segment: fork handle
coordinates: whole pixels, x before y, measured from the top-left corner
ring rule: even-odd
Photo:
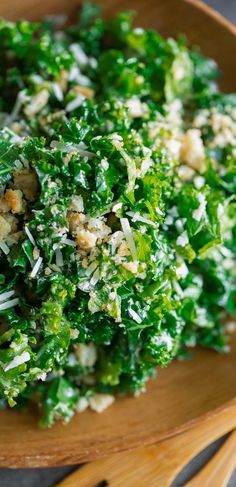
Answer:
[[[218,451],[202,470],[191,480],[187,483],[185,487],[197,487],[201,486],[208,487],[226,487],[231,476],[236,466],[236,429],[229,437]]]
[[[133,487],[139,485],[143,487],[169,487],[177,475],[186,464],[198,453],[208,445],[215,440],[236,427],[236,402],[232,401],[227,407],[217,412],[213,417],[205,418],[201,424],[174,437],[165,440],[153,446],[148,446],[129,452],[121,452],[108,457],[87,464],[82,466],[57,485],[57,487],[93,487],[106,480],[110,487]],[[212,471],[217,468],[216,480],[220,479],[221,483],[216,483],[215,479],[208,484],[205,483],[205,478],[213,473],[206,472],[206,476],[203,481],[197,480],[191,487],[201,486],[208,487],[223,487],[229,476],[232,471],[235,459],[235,432],[226,442],[213,461]],[[225,468],[224,462],[230,462],[230,468]],[[222,453],[224,461],[220,461]]]

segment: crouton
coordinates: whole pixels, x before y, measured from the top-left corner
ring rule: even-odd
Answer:
[[[26,199],[27,200],[31,202],[35,201],[37,198],[39,190],[39,186],[38,179],[36,172],[32,170],[25,169],[21,171],[14,174],[14,186],[22,191]]]

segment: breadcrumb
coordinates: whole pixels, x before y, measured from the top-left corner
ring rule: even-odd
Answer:
[[[11,226],[10,225],[4,217],[0,215],[0,239],[5,239],[9,234],[11,230]]]
[[[89,98],[93,98],[94,96],[94,90],[90,88],[82,86],[76,86],[72,89],[77,93],[82,94],[84,97]]]
[[[38,93],[37,94],[32,96],[30,102],[25,106],[24,111],[25,115],[29,118],[31,118],[42,110],[47,103],[49,98],[49,93],[47,89],[43,89]]]
[[[13,213],[18,213],[16,214],[23,213],[25,209],[25,205],[23,199],[23,194],[21,190],[16,190],[8,189],[7,191],[6,189],[5,195],[4,197],[12,212]]]
[[[205,152],[200,130],[196,129],[188,129],[182,138],[181,157],[182,162],[186,164],[196,170],[200,172],[205,172],[206,168]]]
[[[86,250],[91,249],[91,248],[96,246],[97,238],[95,234],[87,230],[79,230],[76,234],[76,242],[79,247],[84,250]]]
[[[38,195],[39,190],[39,186],[38,179],[36,172],[33,170],[31,170],[26,169],[21,171],[14,174],[14,186],[22,191],[24,196],[28,201],[32,202],[36,200]]]
[[[10,234],[15,233],[17,231],[18,225],[18,220],[14,215],[10,213],[7,213],[3,215],[6,221],[7,221],[10,226]]]
[[[87,344],[81,343],[77,344],[74,346],[75,350],[75,354],[77,357],[80,363],[83,367],[92,367],[95,363],[97,359],[97,353],[95,345],[92,342]]]
[[[71,211],[69,211],[67,215],[67,219],[69,224],[69,228],[72,233],[76,232],[76,229],[82,225],[84,225],[86,218],[84,214],[82,213],[75,212]]]
[[[10,207],[6,200],[5,199],[3,195],[0,199],[0,212],[2,213],[6,213],[10,211]]]

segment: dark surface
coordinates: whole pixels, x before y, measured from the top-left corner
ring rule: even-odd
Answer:
[[[12,470],[4,469],[0,469],[0,487],[53,487],[69,473],[78,467],[74,466],[72,467],[49,468],[45,469],[30,469],[26,470],[22,469]],[[224,438],[222,438],[204,450],[191,461],[178,476],[171,487],[181,487],[201,469],[209,460],[223,443]],[[207,0],[205,3],[224,14],[227,18],[236,23],[236,0]],[[236,470],[228,485],[228,487],[236,487]],[[232,69],[234,69],[233,60],[232,61]]]

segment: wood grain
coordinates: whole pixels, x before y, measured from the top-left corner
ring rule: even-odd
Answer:
[[[187,483],[185,487],[197,487],[201,486],[208,487],[227,487],[230,478],[236,466],[236,430],[233,432],[225,443],[215,455],[212,459],[192,480]]]
[[[231,353],[224,356],[210,351],[203,350],[196,353],[191,361],[174,363],[165,370],[161,370],[158,378],[148,385],[147,392],[136,399],[131,397],[121,398],[100,416],[88,411],[75,417],[67,427],[59,423],[51,430],[43,431],[37,429],[37,413],[21,413],[14,411],[0,411],[0,437],[1,441],[0,458],[0,466],[15,467],[29,467],[71,464],[102,457],[109,454],[134,448],[143,445],[149,445],[204,422],[209,417],[213,418],[236,400],[235,364],[236,360],[236,337],[233,338]],[[156,27],[165,35],[175,35],[180,32],[186,34],[191,44],[198,44],[205,54],[215,57],[224,72],[222,84],[226,90],[234,90],[236,85],[236,70],[232,68],[236,49],[236,29],[231,24],[199,2],[191,0],[123,0],[102,0],[106,15],[110,15],[118,10],[132,8],[138,11],[137,23],[144,26]],[[47,14],[67,12],[70,16],[74,15],[80,2],[76,0],[46,0],[0,0],[0,14],[10,19],[21,17],[32,19],[38,19]]]
[[[37,414],[20,413],[15,411],[0,411],[1,446],[0,459],[0,466],[23,467],[71,464],[94,459],[114,453],[154,443],[181,432],[195,425],[199,425],[209,418],[213,418],[236,402],[236,386],[235,375],[236,353],[236,333],[231,341],[232,345],[231,353],[223,355],[207,350],[200,350],[195,353],[191,361],[173,363],[168,367],[159,372],[159,376],[148,384],[147,392],[135,399],[131,397],[120,398],[108,409],[100,415],[87,410],[82,415],[76,415],[70,424],[65,426],[58,422],[52,429],[40,431],[37,427]]]
[[[172,438],[163,441],[156,445],[135,450],[129,453],[120,453],[85,465],[81,467],[55,487],[93,487],[105,479],[111,487],[133,487],[139,485],[143,487],[169,487],[180,471],[192,458],[209,444],[236,426],[236,402],[216,416],[188,431]],[[235,465],[236,455],[236,432],[234,432],[208,464],[185,487],[225,487]]]

